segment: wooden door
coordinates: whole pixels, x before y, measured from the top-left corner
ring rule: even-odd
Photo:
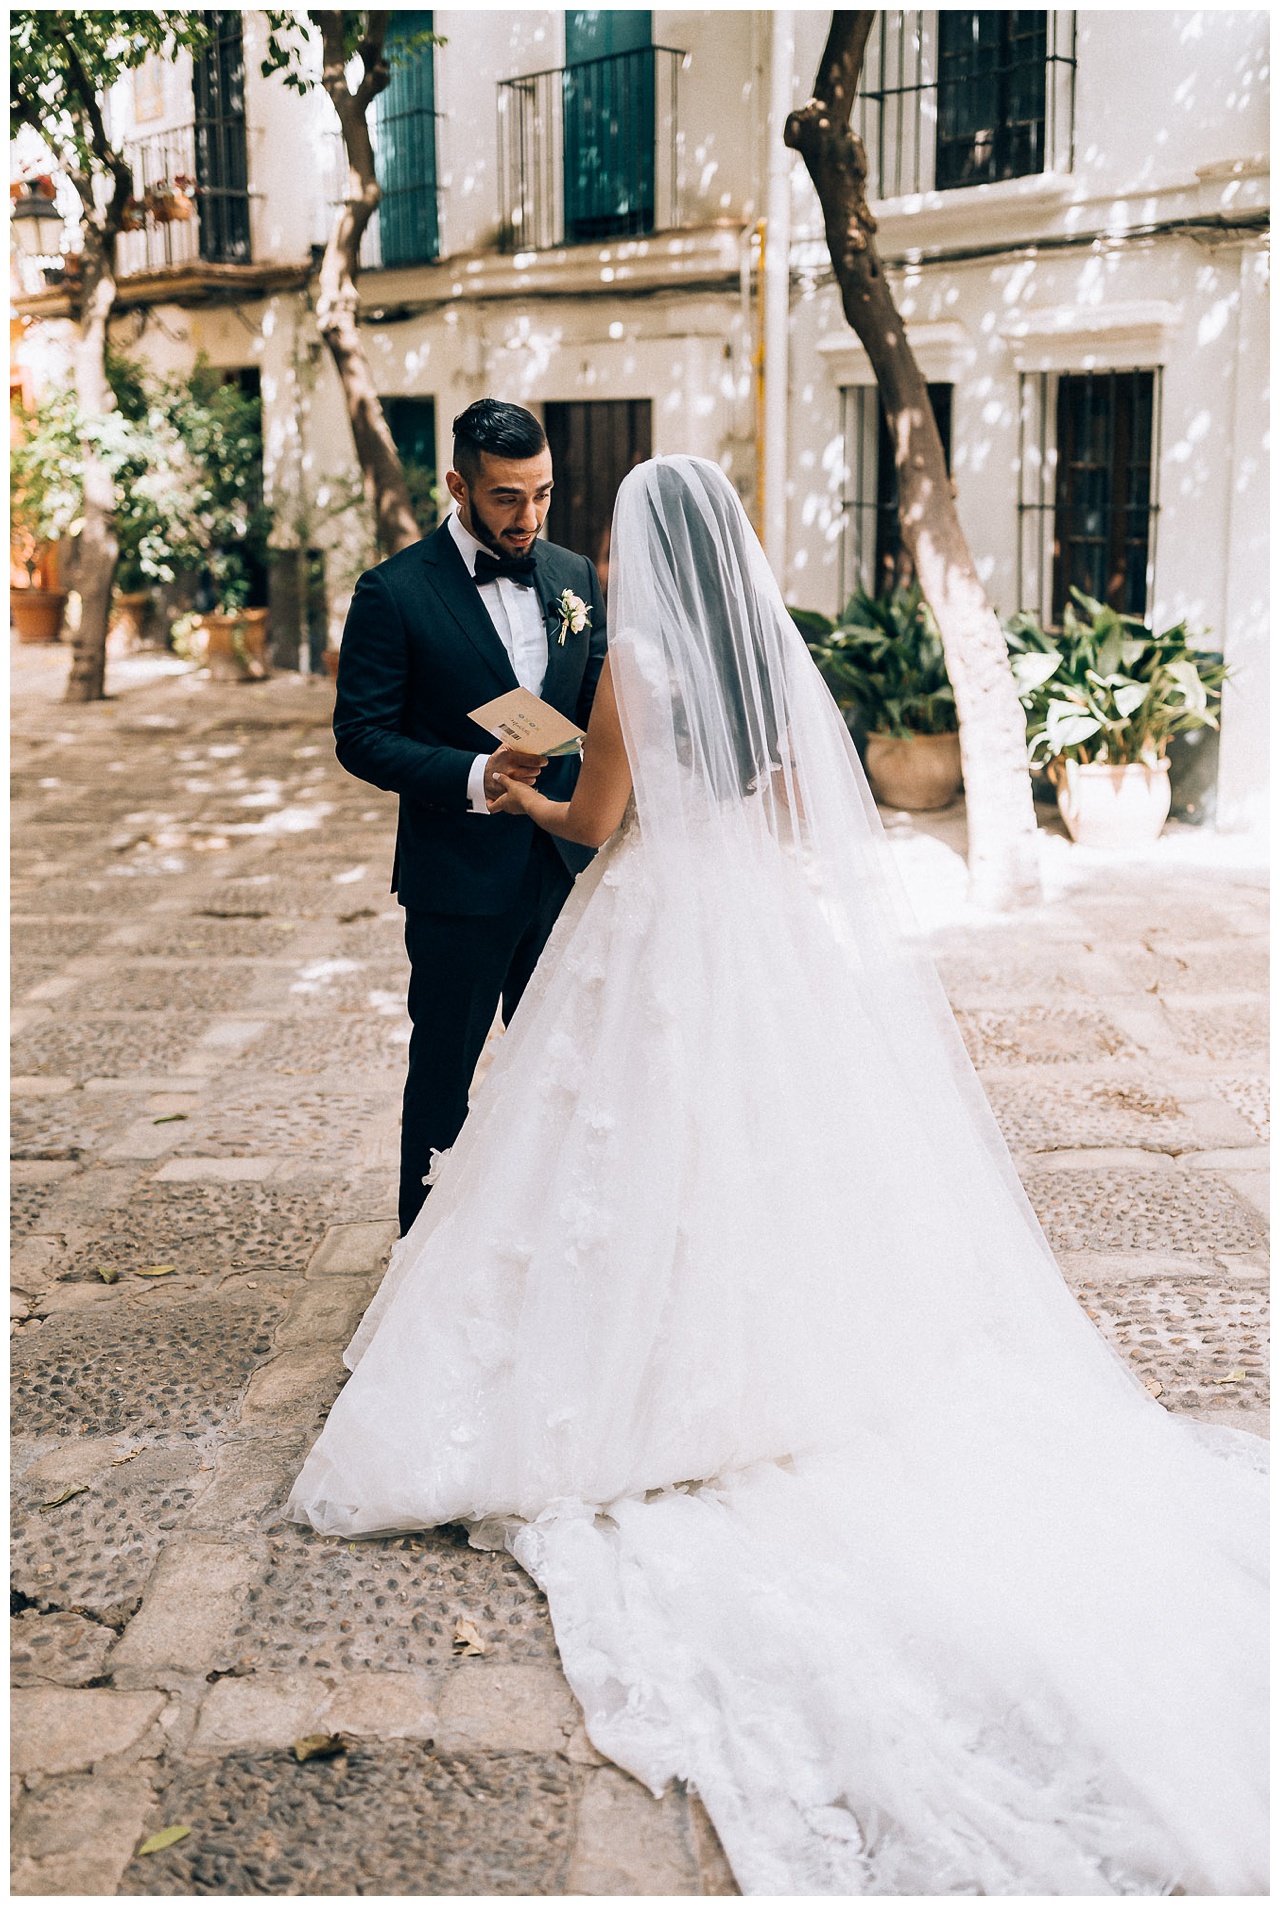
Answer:
[[[555,487],[545,530],[550,540],[590,558],[607,584],[609,540],[613,508],[618,487],[629,470],[652,455],[652,408],[650,399],[546,403],[543,420],[552,456]]]

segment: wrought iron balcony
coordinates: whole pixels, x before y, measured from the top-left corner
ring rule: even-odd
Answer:
[[[243,264],[251,262],[249,197],[244,160],[244,126],[227,128],[220,122],[199,122],[130,140],[124,150],[134,178],[133,226],[120,236],[118,268],[122,276],[200,262]]]
[[[507,250],[535,250],[674,229],[680,225],[679,182],[678,76],[688,56],[670,47],[646,47],[503,81],[498,88],[500,179],[503,247]]]

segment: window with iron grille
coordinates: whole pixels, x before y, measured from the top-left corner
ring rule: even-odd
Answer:
[[[876,385],[843,387],[844,484],[841,503],[843,520],[838,579],[841,608],[858,587],[876,597],[911,582],[915,570],[902,542],[898,510],[898,483],[892,441]],[[952,384],[931,382],[927,388],[949,470],[951,459]]]
[[[882,199],[984,183],[1044,172],[1069,172],[1073,166],[1076,53],[1075,13],[1071,11],[931,10],[883,10],[878,12],[866,48],[853,122],[868,151],[868,196]]]
[[[1028,373],[1021,378],[1019,480],[1018,607],[1033,610],[1048,624],[1059,624],[1073,586],[1127,614],[1145,617],[1152,592],[1158,512],[1157,483],[1160,429],[1160,373],[1155,368],[1077,373]]]
[[[938,108],[935,185],[940,190],[1038,173],[1044,170],[1046,94],[1047,12],[980,10],[939,11],[938,22]]]
[[[565,231],[569,242],[588,242],[607,237],[652,232],[655,218],[655,74],[650,12],[637,10],[566,11],[566,67],[563,75]]]
[[[224,10],[203,12],[202,19],[211,32],[211,41],[193,62],[193,89],[195,113],[195,166],[198,191],[200,257],[211,262],[249,263],[251,257],[245,101],[245,74],[241,11]]]
[[[433,14],[429,11],[400,10],[392,13],[385,44],[390,66],[390,82],[374,103],[374,136],[376,169],[382,196],[379,208],[380,262],[387,267],[432,261],[439,254],[436,142],[434,98],[434,46],[430,43],[412,46],[414,38],[432,30]]]

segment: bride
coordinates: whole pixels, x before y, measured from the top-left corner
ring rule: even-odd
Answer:
[[[346,1354],[353,1374],[296,1482],[289,1513],[344,1537],[466,1520],[478,1542],[505,1543],[546,1592],[565,1669],[597,1747],[656,1791],[682,1776],[702,1795],[744,1893],[762,1895],[1251,1895],[1266,1892],[1263,1792],[1264,1445],[1166,1415],[1086,1320],[1060,1279],[887,865],[888,851],[845,728],[793,627],[733,488],[712,463],[672,456],[638,466],[619,490],[611,549],[611,645],[573,801],[558,805],[513,782],[497,803],[568,839],[607,847],[579,880],[466,1126]]]

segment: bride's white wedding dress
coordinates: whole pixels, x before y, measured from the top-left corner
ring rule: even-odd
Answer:
[[[636,790],[627,823],[578,882],[469,1120],[349,1349],[353,1372],[298,1480],[290,1512],[321,1530],[351,1535],[465,1520],[510,1548],[546,1591],[564,1664],[598,1748],[657,1790],[680,1775],[702,1794],[745,1894],[1254,1894],[1266,1891],[1263,1781],[1264,1446],[1168,1417],[1093,1330],[1061,1281],[895,891],[879,826],[842,724],[787,616],[733,491],[714,466],[678,457],[640,466],[620,492],[612,543],[611,662]]]

